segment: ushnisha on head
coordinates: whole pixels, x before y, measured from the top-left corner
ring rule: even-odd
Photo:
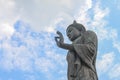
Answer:
[[[66,33],[68,37],[71,41],[73,41],[77,38],[82,35],[82,32],[83,34],[86,30],[85,27],[81,24],[78,23],[74,20],[73,24],[69,25],[66,30]]]
[[[85,27],[81,24],[76,22],[76,20],[74,20],[72,25],[71,23],[67,28],[68,30],[69,27],[73,27],[79,30],[80,31],[86,32],[84,31],[86,31]]]

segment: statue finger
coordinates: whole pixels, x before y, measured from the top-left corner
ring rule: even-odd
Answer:
[[[57,34],[61,37],[63,37],[62,33],[59,31],[57,31]]]
[[[57,40],[61,38],[60,37],[55,37],[55,41],[58,42],[60,42]]]

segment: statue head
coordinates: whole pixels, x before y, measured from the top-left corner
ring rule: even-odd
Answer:
[[[71,24],[67,27],[66,32],[67,35],[70,40],[73,41],[77,38],[82,35],[82,32],[83,34],[86,30],[85,27],[81,24],[80,24],[75,21],[74,20],[73,24]]]

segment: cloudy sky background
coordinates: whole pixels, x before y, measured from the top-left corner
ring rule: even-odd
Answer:
[[[82,24],[88,29],[95,31],[98,36],[99,42],[98,48],[97,65],[96,63],[99,80],[120,80],[120,35],[119,37],[120,31],[120,21],[120,17],[119,19],[120,13],[120,0],[0,0],[0,80],[67,80],[67,72],[66,53],[68,52],[57,47],[54,40],[54,36],[56,36],[56,31],[58,30],[62,32],[64,36],[66,42],[70,43],[67,38],[65,33],[66,27],[70,24],[75,20],[80,23]]]

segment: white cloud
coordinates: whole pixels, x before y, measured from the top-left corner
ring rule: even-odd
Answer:
[[[106,22],[104,19],[104,17],[108,15],[109,11],[109,9],[108,8],[102,9],[100,6],[100,2],[98,2],[94,4],[92,0],[75,0],[77,1],[71,0],[61,0],[58,2],[55,0],[47,1],[49,0],[31,0],[27,1],[21,0],[4,0],[6,1],[1,0],[1,10],[0,10],[2,14],[0,14],[0,16],[5,16],[5,18],[1,18],[0,21],[3,21],[3,20],[7,22],[8,25],[9,23],[11,27],[17,19],[19,19],[29,23],[34,30],[40,31],[44,30],[50,32],[54,32],[56,27],[56,24],[59,23],[64,20],[66,25],[73,23],[71,22],[75,19],[79,22],[85,25],[87,28],[96,30],[96,31],[100,40],[108,38],[108,31],[106,27],[105,29]],[[90,9],[93,13],[93,18],[89,16],[92,16],[88,13],[90,13]],[[11,31],[8,33],[12,34],[13,30],[12,26],[11,28]],[[2,36],[4,32],[2,30],[1,34]],[[0,25],[3,23],[7,24],[4,22],[2,22]],[[8,4],[6,7],[5,4]],[[67,25],[63,26],[66,27],[66,26]],[[6,12],[7,11],[9,12]],[[88,24],[89,23],[91,24]]]
[[[108,36],[110,32],[109,31],[108,27],[107,26],[106,27],[107,23],[105,19],[105,17],[109,15],[109,9],[107,8],[102,8],[100,2],[99,1],[93,4],[93,2],[89,0],[88,2],[86,1],[87,2],[85,3],[89,3],[89,5],[85,7],[83,4],[83,7],[80,8],[78,14],[77,12],[77,16],[76,14],[75,17],[78,22],[83,24],[86,28],[87,29],[93,30],[97,33],[98,37],[99,40],[110,39],[110,36]]]
[[[2,23],[0,26],[1,30],[0,28],[0,40],[2,40],[4,38],[10,38],[14,31],[14,28],[8,23]]]
[[[94,18],[95,21],[99,21],[103,20],[106,15],[108,15],[109,11],[108,8],[103,9],[105,8],[102,9],[100,6],[100,3],[98,2],[95,7],[94,10],[94,15],[95,13]],[[96,25],[97,25],[97,24],[96,23]]]
[[[63,66],[65,66],[65,62],[63,61],[66,61],[66,56],[65,55],[67,54],[62,55],[64,54],[59,54],[58,52],[58,54],[54,52],[56,51],[49,50],[50,51],[46,51],[46,56],[49,58],[54,59],[52,60],[57,62],[55,63]],[[63,64],[63,62],[64,62],[64,63]]]
[[[33,75],[25,75],[25,77],[26,79],[24,80],[36,80],[36,77]]]
[[[1,56],[3,56],[0,63],[2,68],[7,69],[5,70],[10,70],[19,69],[23,71],[31,71],[32,66],[31,55],[33,58],[32,52],[31,54],[25,46],[17,47],[12,47],[9,43],[5,44],[7,43],[4,44],[4,42],[2,46],[4,54]]]
[[[120,2],[119,0],[115,0],[113,1],[115,6],[116,6],[116,8],[120,10],[120,4],[119,6]]]
[[[106,53],[100,58],[102,59],[100,59],[96,62],[97,64],[97,69],[100,74],[102,74],[107,71],[109,70],[113,63],[115,56],[113,52],[109,52],[111,53]]]
[[[109,75],[111,79],[115,79],[117,80],[120,79],[120,64],[115,64],[113,68],[111,68],[111,70],[110,70]],[[117,78],[117,79],[116,79]]]
[[[109,10],[108,8],[103,9],[101,8],[99,3],[95,6],[94,11],[94,17],[92,22],[91,20],[91,25],[93,29],[95,29],[98,35],[99,40],[103,40],[109,38],[109,37],[108,34],[109,36],[109,31],[106,26],[107,24],[107,23],[104,18],[107,16],[108,16]]]
[[[116,41],[117,37],[118,39],[118,33],[116,29],[113,29],[109,30],[109,37],[114,41],[112,42]]]
[[[0,0],[0,39],[5,38],[3,37],[8,38],[12,35],[13,31],[14,33],[14,28],[13,27],[14,23],[17,19],[18,18],[15,11],[15,4],[14,0]]]
[[[45,73],[48,72],[49,72],[49,70],[55,69],[55,64],[52,64],[54,63],[50,61],[52,60],[45,58],[41,58],[43,57],[36,59],[35,61],[35,65],[37,69]]]
[[[113,42],[113,47],[115,47],[119,52],[120,54],[120,42],[116,40],[116,41]]]
[[[76,16],[75,14],[75,18],[77,19],[77,21],[83,24],[85,24],[90,21],[90,17],[88,13],[88,10],[91,9],[93,4],[92,5],[92,0],[86,0],[84,4],[85,5],[83,5],[79,8],[79,12],[78,12]]]
[[[3,20],[7,20],[5,19],[8,18],[12,17],[9,15],[12,15],[13,18],[13,14],[12,14],[14,11],[15,5],[14,0],[0,0],[0,16]],[[0,20],[1,22],[1,18]],[[11,19],[9,19],[9,20],[10,20]]]
[[[62,67],[65,67],[65,54],[58,54],[58,52],[53,47],[56,45],[54,41],[53,43],[53,39],[51,34],[46,32],[44,34],[31,31],[29,28],[23,28],[26,27],[24,24],[19,24],[21,25],[20,27],[22,28],[17,28],[21,30],[15,30],[12,36],[12,38],[5,39],[0,43],[2,51],[3,51],[1,55],[2,56],[0,60],[0,68],[4,69],[5,70],[11,71],[12,70],[17,70],[15,69],[22,71],[28,72],[39,71],[45,74],[46,74],[47,77],[51,76],[53,77],[53,75],[51,73],[51,71],[55,71],[59,70],[57,71],[62,70],[57,67],[58,66],[62,68],[62,69],[66,69]],[[60,75],[62,75],[61,73]],[[16,32],[17,31],[19,32]],[[48,75],[50,76],[47,76]]]
[[[0,67],[5,69],[8,70],[19,69],[23,71],[31,71],[32,65],[32,60],[30,60],[34,57],[36,57],[36,56],[33,52],[29,50],[29,46],[28,48],[25,44],[27,44],[28,43],[29,45],[29,42],[25,42],[28,38],[29,40],[33,37],[29,37],[29,36],[28,32],[26,36],[25,34],[26,32],[23,33],[22,31],[22,33],[14,31],[14,34],[13,32],[12,37],[6,39],[2,39],[2,43],[0,44],[1,46],[2,52],[1,56],[2,54],[2,59],[1,57],[0,62],[1,66]],[[15,40],[12,39],[13,35],[14,37]],[[22,26],[20,27],[24,27],[26,26]],[[24,44],[22,43],[26,43]]]
[[[116,29],[111,29],[111,32],[110,30],[111,33],[109,33],[111,38],[113,42],[112,43],[114,48],[118,50],[119,54],[120,52],[120,42],[117,40],[119,40],[118,37],[118,33]]]
[[[32,27],[34,29],[38,31],[44,30],[45,29],[49,27],[49,25],[50,25],[56,21],[59,17],[60,16],[65,19],[68,24],[71,18],[72,21],[74,18],[74,16],[77,12],[78,8],[84,8],[84,7],[86,8],[91,7],[92,1],[90,0],[75,0],[77,1],[71,0],[59,0],[59,2],[56,0],[50,0],[52,1],[44,0],[16,0],[18,1],[14,0],[1,0],[0,4],[1,3],[2,4],[0,9],[0,12],[3,14],[0,14],[0,16],[2,16],[1,20],[0,21],[4,20],[11,24],[14,24],[15,20],[18,19],[22,20],[29,23]],[[53,31],[54,27],[50,27],[50,31]],[[5,20],[4,18],[3,16],[5,16]]]

